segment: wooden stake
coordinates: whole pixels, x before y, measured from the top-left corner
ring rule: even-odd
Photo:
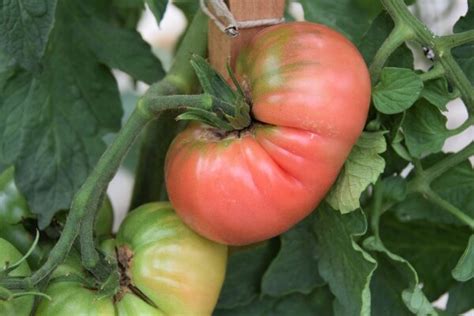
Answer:
[[[213,21],[209,20],[209,55],[210,63],[227,79],[226,63],[230,59],[231,67],[235,67],[235,59],[240,49],[259,31],[267,26],[244,29],[240,29],[240,35],[234,38],[229,37],[216,27]],[[283,17],[285,4],[285,0],[226,0],[227,5],[237,21],[241,21],[276,18],[278,19]]]

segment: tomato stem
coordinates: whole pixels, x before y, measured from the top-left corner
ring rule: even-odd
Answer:
[[[426,180],[430,183],[437,178],[452,168],[467,160],[470,157],[474,155],[474,142],[471,142],[470,144],[460,151],[456,153],[452,154],[445,158],[440,161],[424,171],[425,173]]]
[[[438,41],[444,47],[448,49],[450,49],[467,44],[472,43],[474,43],[474,30],[468,30],[470,31],[466,31],[449,35],[441,37]]]
[[[450,213],[472,229],[474,231],[474,219],[458,208],[438,195],[431,187],[431,183],[437,178],[456,166],[465,161],[474,154],[474,143],[471,143],[462,150],[446,157],[427,169],[423,169],[420,161],[415,161],[415,177],[408,182],[408,193],[417,193],[422,194],[424,198],[439,206],[442,209]]]

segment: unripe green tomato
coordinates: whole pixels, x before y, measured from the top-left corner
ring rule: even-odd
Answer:
[[[34,298],[31,296],[23,296],[7,300],[0,299],[0,315],[5,316],[26,316],[30,315]],[[4,239],[0,238],[0,271],[13,264],[22,258],[22,255],[14,246]],[[9,273],[8,276],[29,276],[31,271],[26,261],[24,261],[14,270]]]
[[[53,300],[41,300],[36,316],[89,315],[117,315],[121,316],[158,315],[206,316],[211,314],[216,304],[224,280],[227,257],[227,247],[208,240],[198,235],[186,226],[177,216],[169,203],[150,203],[140,207],[130,213],[120,227],[116,241],[107,240],[102,243],[102,249],[106,256],[114,256],[115,250],[118,255],[117,259],[123,268],[120,289],[114,297],[100,295],[96,289],[87,288],[80,280],[64,280],[60,275],[82,274],[82,269],[78,263],[79,257],[71,258],[56,270],[46,292]]]

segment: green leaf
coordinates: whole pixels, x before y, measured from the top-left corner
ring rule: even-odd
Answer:
[[[79,33],[83,41],[87,44],[97,57],[99,61],[105,64],[111,68],[119,69],[127,73],[135,79],[151,84],[162,78],[165,74],[160,61],[153,54],[149,45],[142,39],[140,34],[135,30],[122,29],[108,23],[97,18],[93,15],[88,15],[83,17],[83,22],[80,26],[85,31]]]
[[[455,279],[462,282],[465,282],[473,278],[474,278],[474,233],[469,239],[468,244],[465,250],[454,269],[452,270],[452,274]]]
[[[383,196],[385,201],[390,202],[400,202],[406,199],[408,187],[407,189],[407,181],[403,178],[399,176],[391,176],[383,179]]]
[[[188,21],[192,20],[193,15],[194,15],[199,8],[199,1],[191,0],[172,0],[172,3],[181,10],[182,10],[186,17]]]
[[[474,279],[471,279],[470,281],[462,283],[458,283],[453,287],[449,291],[449,297],[448,302],[446,308],[446,312],[452,315],[459,315],[468,311],[474,308],[474,301],[472,293],[474,293]]]
[[[122,113],[121,105],[115,80],[110,71],[100,63],[93,51],[84,42],[84,20],[78,17],[86,17],[90,2],[82,1],[64,0],[58,3],[55,27],[50,37],[49,46],[43,61],[43,72],[35,76],[23,71],[10,78],[4,88],[0,102],[0,161],[15,163],[15,173],[17,186],[26,196],[33,213],[38,214],[40,228],[46,227],[57,210],[68,209],[73,195],[81,185],[105,148],[102,138],[106,133],[118,130]]]
[[[21,1],[17,0],[5,1],[0,6],[0,42],[0,46],[8,56],[14,57],[19,64],[26,69],[31,70],[36,70],[45,51],[49,35],[54,23],[57,0],[25,0]]]
[[[402,112],[412,106],[418,98],[423,88],[423,82],[415,72],[409,69],[385,67],[381,74],[381,80],[375,87],[372,94],[375,107],[381,112],[385,114],[394,114]]]
[[[333,296],[327,287],[316,288],[310,295],[293,294],[279,298],[272,298],[265,296],[254,300],[249,304],[232,309],[218,309],[214,311],[213,315],[218,316],[253,316],[294,315],[303,316],[326,315],[333,315],[332,302]]]
[[[455,266],[458,259],[461,255],[465,248],[466,242],[470,234],[469,229],[448,225],[434,224],[424,221],[400,222],[391,214],[383,215],[380,222],[380,230],[381,238],[384,244],[391,252],[395,253],[404,258],[413,266],[418,273],[420,281],[423,285],[423,290],[429,300],[431,301],[435,300],[448,291],[455,282],[451,275],[451,271]]]
[[[424,87],[421,93],[421,97],[422,97],[442,111],[447,111],[446,104],[453,99],[449,91],[448,87],[448,83],[445,77],[440,79],[432,80],[424,83]]]
[[[317,257],[316,242],[312,227],[314,216],[311,215],[292,229],[280,236],[281,242],[281,249],[276,257],[270,265],[263,278],[262,283],[262,293],[271,296],[283,296],[291,293],[298,292],[306,294],[310,293],[315,288],[325,284],[317,270]]]
[[[230,255],[224,284],[217,304],[217,308],[227,309],[231,309],[235,307],[248,304],[260,294],[260,286],[262,277],[270,262],[276,254],[275,244],[271,241],[267,241],[256,245],[249,246],[235,252]]]
[[[440,152],[446,139],[451,135],[450,131],[446,128],[446,122],[447,120],[436,107],[424,100],[420,100],[409,110],[407,111],[405,119],[402,125],[407,147],[411,155],[416,158],[420,158],[429,154]]]
[[[393,253],[386,249],[382,242],[373,235],[365,240],[363,244],[366,249],[372,251],[371,253],[375,258],[378,264],[377,268],[373,276],[371,284],[372,302],[372,311],[373,315],[401,316],[402,315],[436,315],[434,309],[421,290],[417,274],[413,267],[403,258]]]
[[[324,24],[329,26],[344,34],[351,40],[354,42],[358,42],[362,36],[369,28],[372,20],[374,16],[370,11],[366,10],[366,6],[358,1],[346,0],[333,1],[331,0],[299,0],[304,8],[305,20]]]
[[[145,0],[148,6],[154,15],[157,22],[159,24],[166,10],[167,4],[168,4],[168,0]]]
[[[106,7],[108,9],[100,11],[106,11],[109,18],[108,20],[114,24],[127,29],[131,30],[135,30],[140,19],[142,15],[145,5],[143,0],[97,0],[96,2],[101,5]]]
[[[5,84],[10,77],[13,76],[16,70],[16,64],[13,58],[8,56],[1,51],[0,52],[0,92],[2,91]],[[0,98],[2,96],[1,92],[0,94]]]
[[[363,235],[366,232],[367,226],[365,215],[362,211],[353,212],[349,214],[343,215],[324,204],[316,210],[316,216],[314,228],[317,236],[318,251],[320,255],[318,268],[321,276],[328,283],[332,293],[337,297],[334,303],[335,314],[348,316],[355,315],[370,315],[370,308],[371,296],[369,286],[372,275],[377,265],[374,259],[359,246],[354,240],[355,237]]]
[[[474,84],[474,43],[470,43],[463,46],[453,49],[453,55],[459,63],[464,72],[468,77],[472,84]],[[468,0],[468,10],[467,14],[463,17],[455,24],[454,29],[455,33],[467,31],[474,29],[474,0]]]
[[[444,199],[466,213],[466,214],[474,218],[474,197],[471,192],[474,192],[474,173],[470,162],[467,160],[463,162],[447,171],[432,182],[431,189]],[[408,195],[404,201],[394,206],[392,210],[400,221],[424,220],[436,223],[444,224],[465,225],[455,217],[438,206],[427,200],[423,195],[417,193]],[[444,158],[454,154],[440,154],[434,155],[422,161],[423,168],[427,168]]]
[[[385,165],[385,161],[379,154],[386,150],[386,143],[382,132],[378,132],[372,133],[364,132],[361,136],[356,144],[353,148],[334,186],[333,186],[326,199],[331,206],[343,213],[347,213],[356,209],[360,206],[359,199],[361,194],[367,187],[370,183],[374,183],[383,170]]]

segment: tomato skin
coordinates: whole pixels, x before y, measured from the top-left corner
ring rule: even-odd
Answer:
[[[34,298],[31,296],[25,296],[6,301],[0,299],[0,315],[5,316],[29,316],[32,309]],[[14,246],[4,239],[0,238],[0,271],[6,267],[7,263],[11,265],[21,259],[22,255]],[[31,272],[25,260],[19,267],[9,273],[9,276],[28,276]]]
[[[98,298],[95,292],[83,287],[79,282],[52,282],[45,293],[51,297],[51,302],[43,299],[39,305],[36,314],[38,316],[52,316],[75,315],[87,316],[106,315],[115,315],[113,302],[111,298]]]
[[[166,315],[201,316],[211,315],[216,303],[224,280],[227,257],[227,247],[208,240],[198,235],[182,223],[169,203],[150,203],[140,207],[130,213],[120,227],[116,240],[107,240],[102,243],[102,249],[107,256],[115,255],[115,246],[119,254],[118,258],[123,265],[127,266],[126,279],[152,301],[155,307],[136,295],[128,286],[122,284],[123,288],[116,297],[105,297],[93,289],[86,288],[79,280],[71,281],[64,280],[61,276],[75,274],[83,274],[79,255],[73,252],[65,263],[55,270],[46,293],[52,297],[52,301],[42,299],[36,316],[77,315],[106,315],[133,316],[137,315],[162,316]]]
[[[165,170],[167,188],[171,202],[184,222],[200,234],[212,240],[231,245],[244,245],[268,239],[287,230],[310,213],[324,197],[333,183],[362,130],[365,123],[370,102],[370,77],[366,66],[360,54],[351,42],[335,31],[325,26],[306,22],[296,22],[269,27],[257,34],[247,48],[243,49],[237,60],[236,73],[244,89],[252,99],[252,114],[259,123],[238,134],[232,133],[225,137],[218,137],[216,130],[205,125],[193,124],[176,137],[168,152]]]

